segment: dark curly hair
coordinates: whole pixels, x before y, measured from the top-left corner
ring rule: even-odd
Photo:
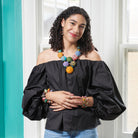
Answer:
[[[79,14],[83,16],[84,18],[85,16],[86,23],[86,27],[82,37],[78,40],[77,44],[80,48],[81,53],[87,56],[88,52],[90,52],[94,50],[95,49],[97,50],[93,45],[91,37],[91,32],[90,19],[86,11],[82,8],[74,6],[70,7],[69,7],[60,14],[56,19],[53,24],[52,28],[50,30],[50,35],[49,44],[51,44],[51,48],[55,51],[59,50],[61,49],[62,51],[64,47],[63,45],[63,41],[62,28],[61,23],[62,19],[66,20],[68,18],[72,15],[77,14]]]

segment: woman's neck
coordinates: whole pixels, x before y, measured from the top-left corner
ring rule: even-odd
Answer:
[[[63,51],[64,55],[68,57],[69,56],[73,56],[77,50],[77,46],[71,45],[67,47],[64,47]]]
[[[65,44],[64,45],[63,52],[65,56],[69,56],[74,55],[75,51],[76,53],[77,48],[77,44],[73,44],[67,43]]]

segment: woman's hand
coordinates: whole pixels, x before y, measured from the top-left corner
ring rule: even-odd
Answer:
[[[80,96],[76,96],[73,94],[69,92],[65,91],[57,91],[53,92],[50,92],[46,94],[47,99],[50,100],[55,101],[53,102],[57,104],[54,104],[54,108],[55,106],[57,110],[58,106],[60,110],[61,108],[63,111],[63,107],[67,109],[72,109],[72,107],[78,107],[79,104],[81,104],[81,98]],[[62,105],[62,109],[61,107]]]
[[[52,111],[60,111],[66,109],[66,108],[61,105],[56,103],[52,103],[50,106],[50,108],[55,109]],[[76,103],[75,105],[80,105],[81,107],[82,103],[82,99],[76,99],[72,100],[73,103],[77,102]],[[71,107],[70,109],[72,109]],[[78,107],[79,106],[77,106],[77,107]]]
[[[50,106],[51,109],[52,107],[53,111],[60,111],[66,109],[66,108],[61,105],[60,105],[56,103],[52,103]]]
[[[66,109],[66,108],[61,105],[60,105],[56,103],[52,103],[50,107],[50,108],[55,109],[52,111],[60,111]],[[87,97],[87,107],[92,107],[94,103],[94,101],[93,97]],[[78,99],[73,99],[72,102],[77,104],[74,105],[82,106],[83,104],[82,98],[80,99],[76,98]],[[71,109],[72,109],[72,108],[71,107]]]

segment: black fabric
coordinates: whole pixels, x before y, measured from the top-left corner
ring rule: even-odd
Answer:
[[[104,61],[81,60],[79,58],[72,74],[67,74],[65,70],[66,69],[63,65],[63,61],[60,60],[47,62],[34,67],[28,81],[28,83],[24,91],[23,101],[22,104],[23,110],[23,114],[27,117],[32,120],[39,120],[47,117],[47,121],[46,126],[47,129],[68,131],[73,130],[82,130],[86,129],[93,128],[100,124],[99,119],[108,120],[112,120],[119,116],[126,108],[120,96],[118,89],[111,73],[108,67]],[[81,96],[94,96],[94,107],[89,107],[84,109],[80,107],[71,109],[73,110],[66,109],[61,111],[55,112],[51,109],[50,109],[48,104],[44,104],[41,99],[42,92],[45,88],[49,88],[55,91],[63,90],[68,91],[76,95]]]
[[[39,120],[43,118],[46,118],[48,110],[48,104],[43,102],[42,101],[41,95],[42,95],[44,89],[47,88],[46,77],[46,72],[45,67],[42,63],[41,65],[37,66],[34,67],[32,71],[28,80],[27,86],[25,87],[24,94],[22,102],[23,114],[27,117],[32,120]]]

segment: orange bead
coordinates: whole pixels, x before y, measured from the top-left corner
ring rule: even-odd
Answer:
[[[58,56],[60,59],[63,55],[63,53],[61,51],[59,54],[58,52]]]
[[[73,72],[73,67],[72,66],[68,66],[67,68],[66,66],[66,72],[70,74],[71,73]]]

